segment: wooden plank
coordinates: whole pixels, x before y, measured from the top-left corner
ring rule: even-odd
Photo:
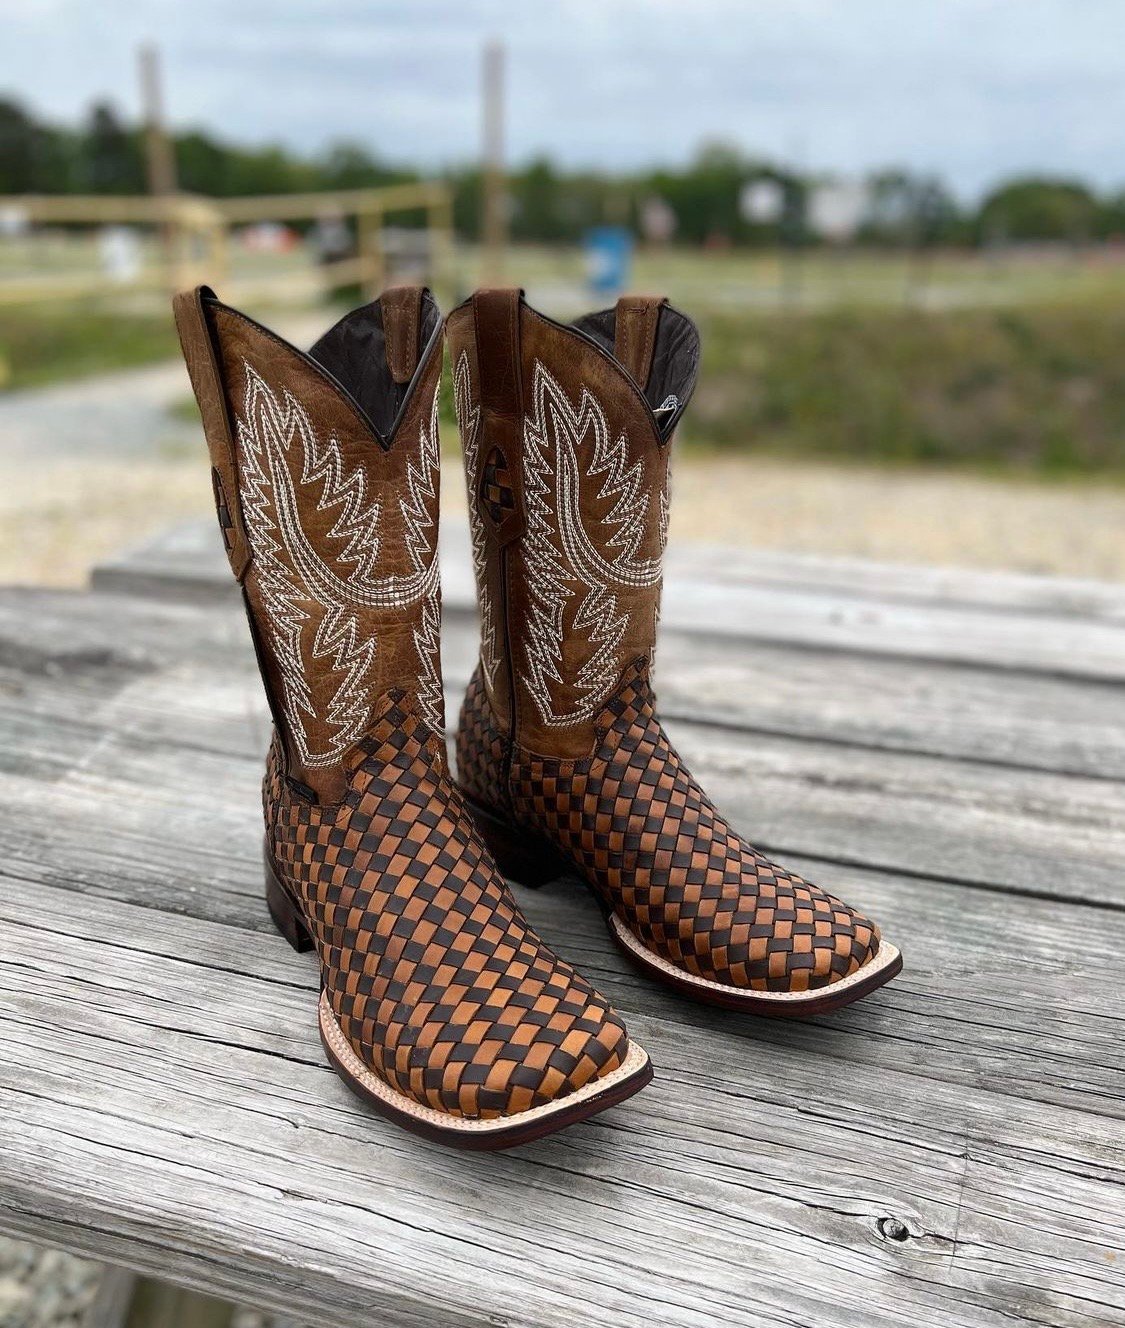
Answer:
[[[793,861],[879,917],[907,955],[903,978],[856,1008],[802,1025],[781,1025],[693,1006],[625,968],[588,900],[567,881],[521,897],[533,921],[615,1001],[658,1064],[657,1085],[614,1114],[507,1158],[467,1160],[409,1139],[369,1115],[325,1068],[311,1017],[316,971],[269,932],[260,893],[258,789],[267,722],[238,612],[145,604],[123,596],[1,596],[0,611],[0,849],[0,1224],[208,1292],[341,1323],[560,1323],[763,1324],[1096,1324],[1125,1319],[1125,1286],[1110,1255],[1121,1247],[1125,1074],[1119,1053],[1125,1000],[1112,974],[1125,947],[1125,914],[1106,907],[1122,852],[1119,784],[1058,774],[1048,763],[1074,759],[1059,730],[1039,732],[1042,771],[903,751],[882,752],[826,709],[823,732],[765,733],[752,703],[736,714],[742,729],[703,723],[685,682],[683,720],[670,726],[696,771],[738,818],[820,857]],[[1021,677],[1046,691],[1013,691],[1008,722],[1059,695],[1092,728],[1091,685]],[[699,690],[718,704],[738,680],[738,650],[714,648]],[[452,614],[448,639],[451,684],[464,678],[475,646],[467,614]],[[1079,903],[1012,896],[1069,869]],[[902,741],[920,742],[925,707],[942,701],[923,697]],[[951,715],[945,743],[964,743]]]
[[[774,854],[798,853],[832,863],[848,863],[964,882],[1018,894],[1125,906],[1125,785],[1109,781],[960,763],[911,754],[875,752],[829,744],[727,734],[679,721],[667,725],[670,737],[720,808],[764,849]]]
[[[1087,579],[899,563],[752,548],[736,548],[674,542],[665,555],[669,576],[716,585],[758,585],[794,591],[906,603],[1032,611],[1049,615],[1119,622],[1125,620],[1125,584]],[[116,581],[119,589],[129,589],[129,579],[156,570],[167,580],[166,590],[172,590],[179,577],[210,582],[217,588],[230,584],[229,571],[211,521],[197,520],[177,526],[103,561],[94,571],[95,581]],[[464,516],[443,515],[442,540],[451,564],[468,569],[468,530]],[[470,583],[459,575],[452,584],[459,603]]]
[[[905,1031],[888,1038],[874,1029],[862,1053],[893,1066],[905,1040],[930,1054],[935,1073],[973,1083],[1006,1048],[1016,1048],[1027,1071],[1019,1091],[1062,1101],[1093,1090],[1120,1102],[1121,1080],[1105,1065],[1115,1025],[1092,1017],[1103,1001],[1094,973],[1125,948],[1125,920],[1099,907],[1070,910],[1005,894],[1005,886],[1052,893],[1042,863],[1060,865],[1061,808],[1081,806],[1089,827],[1073,893],[1096,904],[1095,887],[1114,898],[1113,854],[1120,855],[1119,787],[1106,781],[1072,780],[1002,771],[899,756],[893,761],[829,744],[754,741],[694,726],[680,726],[686,753],[739,823],[767,830],[797,867],[878,916],[927,985],[894,984]],[[0,721],[11,733],[9,774],[0,776],[0,862],[25,879],[251,928],[268,926],[261,900],[259,790],[268,719],[247,657],[224,658],[213,641],[195,663],[181,649],[176,667],[128,675],[108,694],[97,693],[84,673],[53,682],[43,701],[22,694],[17,709],[0,708]],[[533,895],[528,909],[548,937],[565,938],[570,958],[634,1003],[638,984],[603,965],[604,934],[595,911],[559,891]],[[949,880],[952,866],[967,866],[988,889]],[[895,861],[931,868],[930,877],[911,878],[894,869]],[[847,856],[888,867],[875,873],[843,865]],[[1065,1049],[1073,1043],[1083,1068],[1076,1070]]]
[[[870,748],[920,752],[995,764],[1116,778],[1125,777],[1125,690],[1119,686],[916,661],[806,650],[760,642],[752,644],[665,634],[657,657],[657,680],[664,716],[700,720],[757,735],[788,735]],[[116,676],[167,669],[186,655],[213,664],[217,683],[254,670],[242,610],[237,603],[199,607],[117,595],[6,591],[0,595],[0,674],[26,705],[49,711],[59,703],[52,680],[58,676],[113,690]],[[477,637],[472,617],[447,613],[442,650],[453,717],[477,654]],[[192,723],[207,725],[207,714],[196,709]]]
[[[198,521],[175,526],[155,537],[109,558],[94,568],[89,581],[93,590],[193,603],[237,601],[238,588],[230,573],[230,566],[223,552],[218,531],[211,521]]]
[[[697,721],[754,735],[802,737],[878,750],[916,752],[992,764],[1125,779],[1125,690],[1118,685],[982,669],[970,666],[803,649],[766,642],[744,642],[666,632],[656,655],[655,677],[663,718]],[[446,623],[443,646],[446,679],[456,708],[475,663],[478,641],[474,623],[451,617]]]
[[[969,1087],[988,1081],[996,1092],[1125,1118],[1125,1068],[1116,1050],[1124,1033],[1121,997],[1107,992],[1104,976],[1125,948],[1125,917],[1095,908],[1074,909],[1048,901],[1021,901],[1017,910],[1004,897],[946,882],[921,882],[885,873],[848,869],[833,872],[831,883],[840,893],[879,918],[906,955],[907,971],[875,1005],[867,1001],[854,1008],[840,1026],[852,1059],[889,1070],[901,1066],[905,1049],[928,1076]],[[65,864],[51,872],[19,860],[6,862],[0,881],[33,881],[42,890],[80,891],[58,907],[53,929],[80,937],[107,901],[136,901],[155,912],[170,911],[274,936],[263,902],[259,818],[249,800],[238,807],[240,834],[218,824],[199,843],[155,843],[147,872],[134,836],[112,852],[101,852],[96,869],[76,879]],[[517,890],[519,901],[540,933],[621,1007],[676,1020],[691,1028],[723,1026],[732,1037],[750,1037],[768,1046],[823,1046],[823,1023],[791,1026],[729,1016],[682,1001],[624,965],[609,941],[599,912],[576,881],[560,881],[538,891]],[[817,865],[796,857],[792,865],[811,874]]]
[[[792,645],[804,648],[898,658],[921,658],[939,662],[1117,682],[1125,681],[1125,597],[1114,587],[1071,582],[1066,589],[1033,594],[1027,577],[1015,578],[1008,602],[1002,602],[1004,577],[985,576],[986,588],[953,601],[939,597],[940,584],[922,572],[909,592],[910,570],[901,568],[869,576],[861,594],[844,588],[839,577],[817,582],[812,569],[783,579],[775,571],[781,556],[771,555],[772,573],[754,579],[752,556],[735,557],[725,582],[714,580],[714,551],[696,555],[689,549],[670,553],[664,593],[663,620],[665,632]],[[91,584],[97,589],[179,596],[197,601],[211,597],[228,598],[235,592],[213,529],[200,525],[184,527],[96,569]],[[442,535],[442,579],[446,607],[452,613],[472,612],[474,597],[464,525],[450,520]],[[972,574],[948,581],[951,591],[971,582]]]
[[[896,600],[918,604],[930,603],[1005,610],[1024,609],[1054,615],[1101,619],[1113,622],[1125,621],[1125,584],[1051,575],[1036,575],[945,566],[882,562],[866,559],[772,550],[673,543],[667,554],[669,569],[677,575],[715,585],[753,583],[787,589],[838,593],[847,597]]]
[[[1027,612],[909,604],[845,598],[831,593],[807,593],[752,585],[719,587],[708,581],[667,578],[663,608],[670,630],[690,634],[708,634],[740,641],[766,641],[827,650],[942,662],[1116,682],[1125,681],[1125,625]]]
[[[819,858],[823,863],[866,866],[1030,896],[1125,906],[1125,789],[1110,781],[972,766],[912,755],[867,752],[825,744],[722,734],[677,722],[668,729],[688,764],[724,812],[768,853]],[[64,736],[64,750],[88,749],[78,764],[43,789],[17,770],[0,774],[0,788],[12,815],[0,832],[0,851],[23,860],[43,852],[94,888],[105,831],[98,831],[101,806],[114,806],[113,834],[135,848],[137,869],[143,871],[147,852],[165,857],[161,845],[147,845],[152,817],[172,818],[183,837],[224,833],[224,804],[256,802],[267,720],[259,714],[261,740],[250,756],[201,746],[183,718],[179,727],[155,712],[144,728],[125,728],[131,715],[127,692],[106,709],[106,724],[98,738]],[[59,742],[56,723],[26,747],[33,768],[45,766]],[[201,709],[224,700],[219,689],[203,691],[201,678],[195,692]],[[244,712],[231,710],[231,725],[247,722]],[[222,710],[214,710],[211,724],[220,731]]]
[[[1120,782],[781,736],[749,734],[676,720],[668,728],[686,760],[722,809],[767,851],[816,857],[829,863],[864,865],[1027,895],[1125,906],[1125,787]],[[218,832],[215,800],[253,799],[268,728],[263,699],[249,665],[234,673],[227,663],[189,657],[185,651],[173,668],[132,675],[101,705],[66,701],[67,687],[51,681],[47,706],[29,706],[26,695],[12,708],[4,791],[14,812],[6,829],[0,826],[0,848],[23,859],[50,846],[50,857],[86,881],[96,874],[98,829],[93,809],[106,802],[121,807],[114,830],[124,844],[135,844],[139,871],[148,852],[164,852],[146,844],[148,818],[175,816],[188,837]],[[26,777],[35,770],[51,780],[52,816],[35,829],[43,795]]]
[[[412,1139],[370,1116],[326,1070],[312,1025],[315,970],[262,936],[122,903],[103,904],[76,929],[40,886],[11,882],[0,897],[3,1111],[0,1115],[0,1225],[100,1255],[218,1294],[343,1323],[573,1325],[576,1316],[601,1324],[843,1324],[1006,1324],[1094,1325],[1125,1311],[1125,1288],[1108,1257],[1125,1235],[1119,1190],[1125,1174],[1118,1126],[1092,1114],[1025,1102],[1017,1112],[986,1085],[953,1087],[927,1078],[909,1058],[893,1069],[855,1064],[844,1015],[828,1020],[817,1051],[732,1036],[723,1017],[685,1033],[679,1020],[625,1012],[662,1071],[654,1087],[605,1118],[505,1157],[462,1157]],[[893,1019],[881,995],[866,1006]]]

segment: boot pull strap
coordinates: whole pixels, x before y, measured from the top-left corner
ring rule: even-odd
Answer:
[[[420,286],[401,286],[388,289],[380,298],[386,357],[394,382],[401,385],[410,382],[418,365],[420,354],[419,335],[422,300],[425,288]]]
[[[481,410],[482,476],[476,499],[487,528],[493,530],[501,544],[508,544],[522,530],[522,468],[520,464],[523,414],[522,361],[520,335],[521,289],[481,289],[472,296]]]
[[[616,306],[614,355],[643,391],[646,387],[652,366],[658,324],[661,309],[667,302],[666,298],[651,296],[622,296]]]
[[[251,555],[242,519],[238,485],[237,456],[219,365],[203,301],[214,297],[209,288],[201,286],[173,297],[173,309],[177,329],[189,375],[201,414],[212,465],[212,477],[217,513],[227,555],[234,575],[241,582],[250,563]]]

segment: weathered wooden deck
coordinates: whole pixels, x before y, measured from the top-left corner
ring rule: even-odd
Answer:
[[[0,1228],[316,1322],[379,1325],[699,1326],[1102,1325],[1125,1322],[1125,588],[767,556],[678,555],[671,562],[658,682],[673,738],[714,796],[757,841],[874,913],[907,956],[903,977],[854,1008],[803,1024],[773,1023],[690,1005],[625,968],[583,892],[566,883],[519,896],[543,934],[611,996],[657,1065],[653,1087],[602,1118],[506,1156],[462,1156],[411,1138],[364,1110],[326,1066],[313,1023],[317,971],[272,932],[261,898],[259,783],[267,723],[240,611],[208,528],[101,569],[91,593],[0,591]],[[466,562],[447,559],[446,675],[455,706],[476,648]]]

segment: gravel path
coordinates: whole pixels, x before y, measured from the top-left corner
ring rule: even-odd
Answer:
[[[59,1251],[43,1249],[0,1236],[0,1324],[5,1328],[79,1328],[84,1311],[93,1299],[98,1284],[99,1266]]]
[[[848,467],[814,461],[708,455],[681,448],[674,465],[672,539],[940,564],[1125,580],[1125,486],[1080,482],[1050,482],[904,469]],[[177,362],[43,390],[0,396],[0,582],[81,585],[92,563],[177,521],[211,512],[211,494],[197,425],[169,413],[190,394],[183,368]],[[465,500],[454,453],[450,453],[443,499],[450,511],[464,510]]]

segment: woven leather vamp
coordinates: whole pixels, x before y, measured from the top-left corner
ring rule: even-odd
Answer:
[[[740,988],[774,991],[803,991],[828,985],[856,970],[875,955],[880,940],[874,924],[831,895],[767,859],[728,826],[682,764],[658,721],[645,661],[630,666],[599,720],[600,746],[593,759],[570,761],[537,756],[516,749],[511,754],[508,814],[561,850],[647,947],[693,975]],[[506,743],[491,717],[483,684],[474,676],[464,704],[457,746],[460,781],[471,795],[492,806]]]
[[[381,699],[342,804],[332,807],[310,804],[289,789],[281,775],[277,744],[271,749],[263,792],[274,869],[305,915],[320,958],[325,990],[344,1036],[366,1064],[392,1087],[426,1106],[467,1118],[488,1118],[519,1112],[558,1099],[622,1065],[628,1049],[626,1030],[602,997],[540,942],[523,918],[484,846],[446,769],[442,749],[416,712],[412,698],[396,691]]]

